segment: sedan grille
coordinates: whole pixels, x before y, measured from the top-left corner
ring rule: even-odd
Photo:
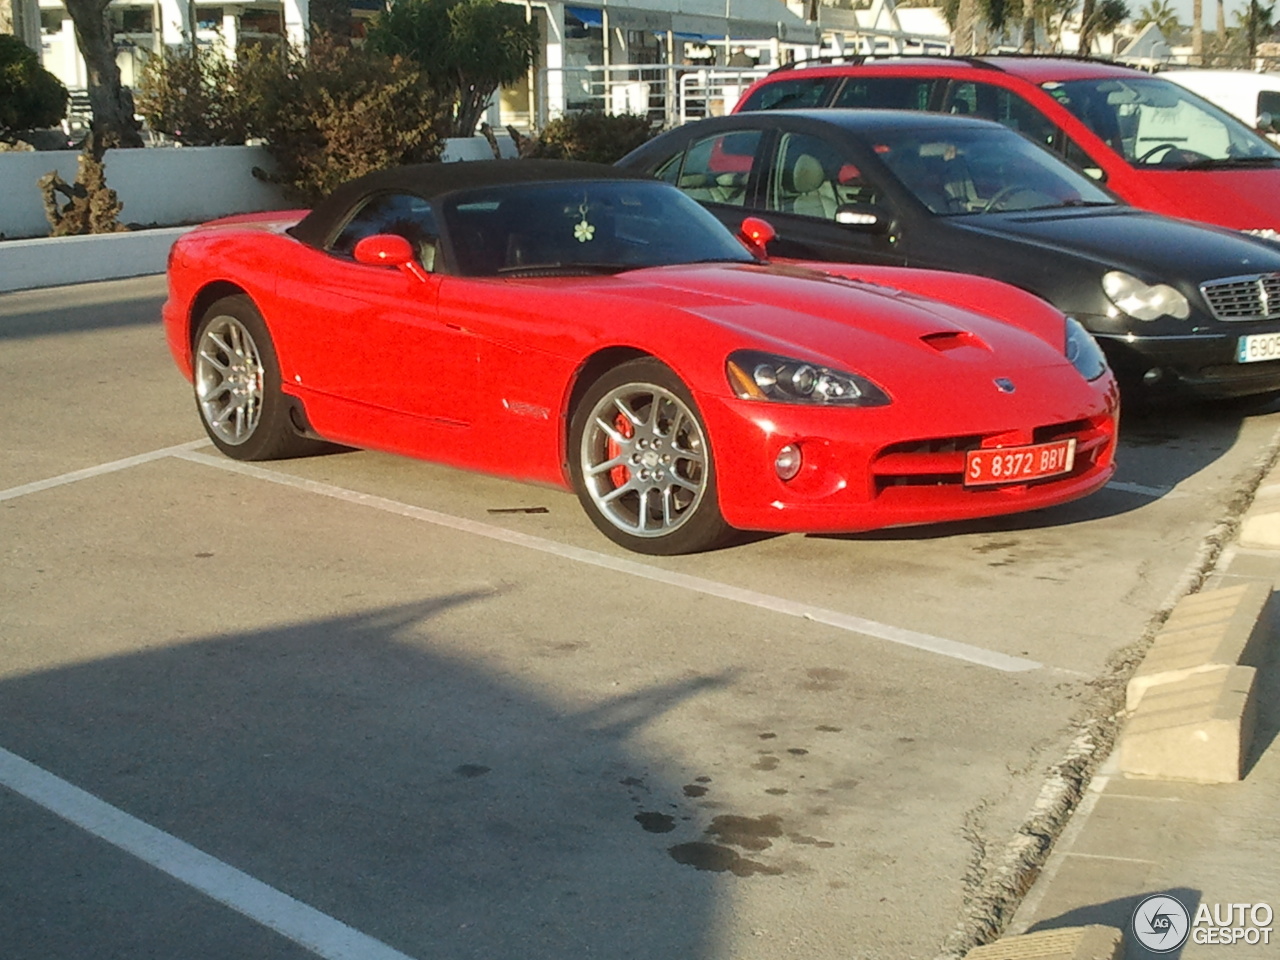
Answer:
[[[1246,321],[1270,319],[1280,317],[1280,272],[1261,275],[1237,277],[1202,284],[1200,288],[1214,316],[1221,321]]]

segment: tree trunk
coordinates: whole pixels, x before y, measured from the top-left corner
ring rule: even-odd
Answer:
[[[1023,17],[1021,47],[1022,53],[1035,53],[1035,0],[1024,0],[1022,9]]]
[[[959,0],[953,42],[956,55],[969,55],[975,53],[975,31],[977,24],[977,0]]]
[[[1081,24],[1077,51],[1080,56],[1090,56],[1094,30],[1094,17],[1096,5],[1096,0],[1083,0],[1081,12]]]
[[[143,143],[133,116],[132,97],[124,91],[116,58],[113,30],[107,10],[109,0],[65,0],[67,11],[73,21],[78,48],[86,64],[88,93],[93,115],[92,127],[104,149],[109,146],[142,147]]]
[[[1197,64],[1203,64],[1203,0],[1194,0],[1193,4],[1192,25],[1192,61]]]

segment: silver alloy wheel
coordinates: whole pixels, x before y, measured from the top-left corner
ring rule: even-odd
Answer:
[[[205,325],[196,349],[194,370],[195,388],[201,414],[212,433],[225,443],[235,446],[245,443],[253,436],[261,417],[264,392],[264,367],[258,347],[250,333],[239,319],[225,314],[214,317]]]
[[[629,382],[606,393],[592,409],[582,435],[579,455],[585,490],[602,517],[624,533],[641,538],[656,538],[668,535],[694,516],[707,490],[709,475],[703,427],[688,406],[670,390],[651,384]]]

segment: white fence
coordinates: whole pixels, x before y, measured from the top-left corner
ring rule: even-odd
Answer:
[[[607,66],[594,65],[540,70],[541,90],[562,89],[565,108],[570,112],[597,110],[613,114],[627,113],[647,116],[657,125],[671,127],[703,117],[730,113],[742,92],[755,80],[765,75],[769,70],[756,68],[701,67],[663,64],[647,65],[630,64]],[[511,118],[527,124],[527,117]]]

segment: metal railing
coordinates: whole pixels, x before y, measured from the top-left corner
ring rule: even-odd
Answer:
[[[742,92],[755,80],[767,73],[768,69],[657,64],[647,65],[628,64],[608,66],[597,65],[540,69],[538,79],[541,106],[533,127],[543,125],[547,113],[556,112],[548,102],[548,91],[557,86],[562,90],[563,110],[568,113],[597,110],[612,114],[628,113],[646,116],[656,125],[671,127],[696,119],[731,112]],[[526,118],[514,117],[516,123]]]

